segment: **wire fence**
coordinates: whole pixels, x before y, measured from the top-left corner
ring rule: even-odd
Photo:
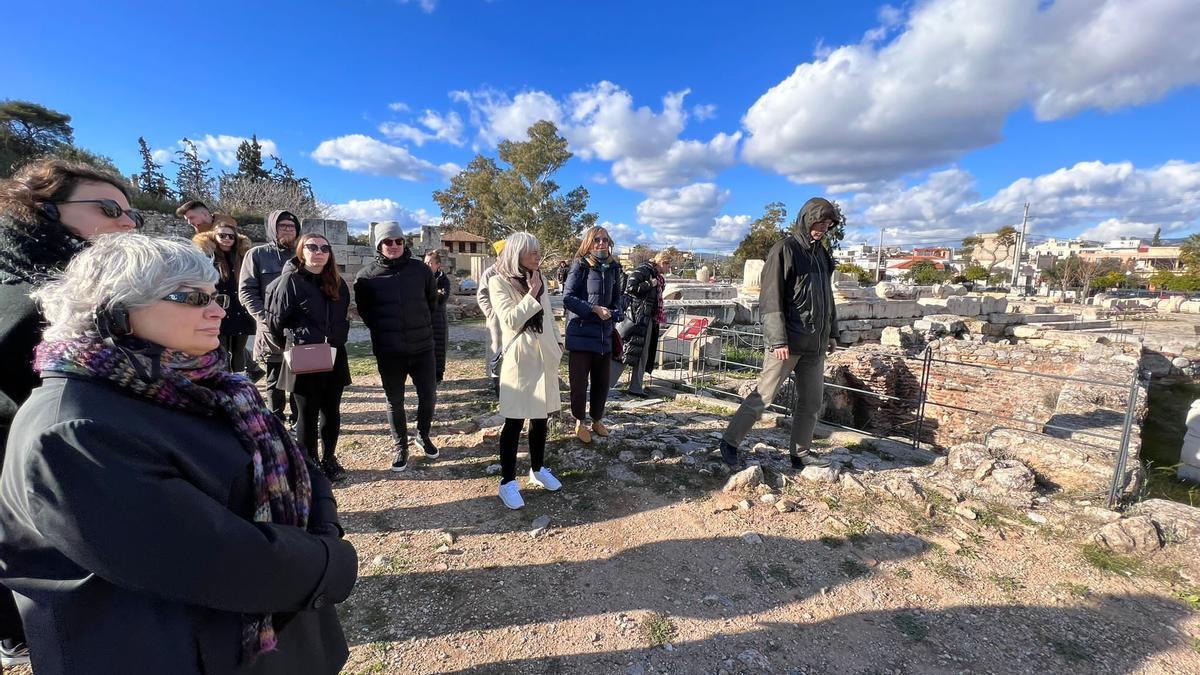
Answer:
[[[1128,483],[1127,470],[1140,387],[1145,385],[1136,367],[1130,379],[1106,382],[1060,374],[939,358],[928,347],[915,356],[887,355],[905,365],[906,379],[899,388],[908,387],[907,395],[876,391],[831,381],[827,373],[825,389],[843,392],[855,401],[871,401],[889,414],[872,416],[872,421],[889,420],[892,424],[859,428],[829,417],[830,409],[823,409],[821,423],[878,437],[906,439],[915,450],[924,444],[937,445],[930,413],[931,408],[995,424],[980,439],[986,441],[992,432],[1005,427],[1113,455],[1114,469],[1107,496],[1110,507],[1118,502]],[[760,325],[730,327],[717,325],[712,318],[676,315],[662,328],[654,377],[684,389],[725,399],[742,400],[758,382],[766,352]],[[1125,395],[1121,426],[1101,431],[1084,427],[1096,421],[1085,419],[1072,425],[930,399],[931,382],[952,376],[955,368],[1005,372],[1025,377],[1068,383],[1093,392],[1098,388]],[[799,391],[792,376],[767,408],[787,415],[793,409]]]

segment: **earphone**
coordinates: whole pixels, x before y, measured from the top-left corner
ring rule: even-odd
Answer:
[[[106,302],[96,309],[94,313],[94,320],[97,331],[101,338],[108,339],[126,337],[132,334],[132,330],[128,310],[123,304],[115,303],[110,305]]]

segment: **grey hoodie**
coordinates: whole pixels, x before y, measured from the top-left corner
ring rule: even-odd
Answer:
[[[282,359],[283,346],[277,338],[272,337],[266,327],[265,294],[270,283],[279,277],[287,261],[296,255],[293,246],[281,246],[277,241],[276,224],[285,213],[295,222],[299,231],[300,220],[289,211],[275,210],[268,215],[265,222],[265,231],[270,242],[254,247],[246,254],[241,271],[238,295],[244,308],[253,316],[257,324],[253,351],[255,359],[277,362]]]

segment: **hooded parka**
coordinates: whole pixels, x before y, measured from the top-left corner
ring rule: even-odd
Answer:
[[[240,277],[238,295],[244,308],[256,321],[253,355],[256,360],[276,363],[282,361],[283,345],[266,327],[266,316],[265,311],[267,287],[280,276],[287,261],[295,256],[294,247],[279,245],[276,230],[277,223],[285,213],[297,224],[297,238],[300,221],[293,213],[283,210],[275,210],[266,217],[265,228],[268,242],[250,249],[243,261]]]

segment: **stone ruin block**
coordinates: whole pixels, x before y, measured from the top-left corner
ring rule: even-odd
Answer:
[[[1183,297],[1172,297],[1158,301],[1156,308],[1160,312],[1168,312],[1170,313],[1179,312],[1181,306],[1187,299]]]
[[[1189,313],[1200,313],[1200,301],[1185,301],[1180,304],[1179,309],[1180,312]]]
[[[759,259],[747,259],[744,264],[742,277],[743,281],[742,286],[742,290],[744,293],[757,296],[761,287],[761,278],[762,272],[765,262]]]
[[[1042,328],[1031,325],[1014,325],[1006,328],[1005,333],[1018,338],[1032,338],[1036,337],[1043,332]]]
[[[843,320],[839,312],[839,317],[838,326],[840,330],[844,330],[863,331],[868,330],[874,327],[872,320],[866,319],[855,319]]]
[[[856,344],[861,340],[861,336],[858,331],[848,330],[841,330],[838,334],[837,339],[840,345],[845,346]]]
[[[839,320],[844,319],[858,319],[871,318],[872,314],[872,305],[878,303],[858,302],[836,303],[836,309]]]
[[[1002,337],[1005,332],[1005,326],[1002,324],[998,324],[978,319],[970,319],[963,322],[969,332],[973,334],[991,337]]]
[[[877,310],[873,317],[880,318],[898,319],[922,316],[922,311],[916,300],[893,300],[877,305]],[[878,313],[881,308],[882,313]]]
[[[981,312],[981,302],[980,298],[976,298],[961,296],[956,296],[947,299],[946,308],[948,312],[959,316],[978,316]]]
[[[912,326],[914,330],[928,332],[941,335],[950,334],[956,335],[964,332],[966,328],[962,317],[954,315],[943,314],[941,315],[930,315],[913,322]]]
[[[1026,315],[1018,313],[990,313],[985,317],[989,323],[1006,325],[1017,324],[1023,324],[1026,320]]]

